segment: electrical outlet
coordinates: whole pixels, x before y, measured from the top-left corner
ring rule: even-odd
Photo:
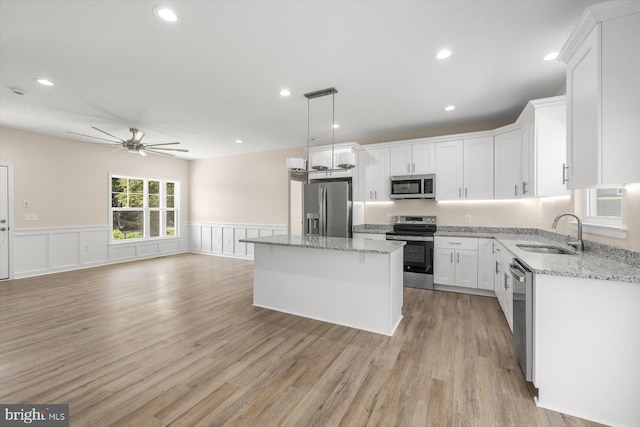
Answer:
[[[366,253],[360,253],[359,256],[359,262],[362,264],[366,263]]]
[[[465,220],[467,224],[471,223],[471,215],[465,215]]]
[[[37,221],[38,219],[38,214],[36,213],[32,213],[30,214],[25,214],[24,218],[26,222],[27,221]]]

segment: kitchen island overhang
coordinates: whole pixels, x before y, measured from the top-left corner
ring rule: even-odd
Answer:
[[[309,236],[273,236],[245,239],[239,241],[254,244],[254,306],[265,308],[390,336],[394,333],[402,318],[403,292],[403,242]]]

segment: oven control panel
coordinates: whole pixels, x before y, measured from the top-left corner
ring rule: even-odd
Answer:
[[[393,216],[393,224],[405,224],[426,225],[436,225],[436,216]]]

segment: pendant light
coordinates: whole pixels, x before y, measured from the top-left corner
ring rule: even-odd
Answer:
[[[308,121],[307,126],[307,160],[299,158],[287,158],[287,167],[290,171],[295,173],[306,172],[308,181],[308,173],[311,167],[309,162],[310,148],[310,103],[312,99],[332,95],[332,131],[331,154],[331,160],[330,164],[324,164],[314,167],[314,169],[328,171],[350,169],[355,167],[355,153],[352,152],[340,153],[338,157],[338,168],[337,170],[334,163],[335,157],[335,130],[337,127],[335,120],[335,95],[339,92],[333,87],[304,94],[308,101],[307,110]]]

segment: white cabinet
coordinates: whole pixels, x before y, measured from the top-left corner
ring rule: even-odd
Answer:
[[[496,199],[511,199],[521,197],[521,173],[522,151],[522,133],[520,129],[509,131],[495,136],[494,143],[495,157],[494,194]]]
[[[440,143],[436,143],[436,157],[438,161],[436,167],[436,200],[466,200],[493,199],[493,194],[494,156],[493,137],[488,136]]]
[[[358,161],[359,165],[358,170],[361,191],[360,200],[365,201],[388,201],[390,197],[389,151],[389,148],[379,148],[373,149],[363,150],[359,152]]]
[[[478,288],[478,239],[474,238],[458,238],[436,237],[434,245],[434,283],[444,285],[448,285],[472,288]]]
[[[522,130],[522,175],[521,192],[523,197],[542,196],[554,196],[568,194],[564,179],[564,167],[566,163],[566,96],[556,97],[530,101],[521,115],[523,119]]]
[[[463,176],[463,160],[464,146],[462,140],[451,141],[436,143],[436,157],[438,160],[436,166],[436,200],[458,200],[462,199]]]
[[[462,196],[466,200],[482,200],[493,199],[494,187],[494,140],[492,136],[468,139],[465,139],[463,144],[464,170],[463,176],[464,188]]]
[[[576,28],[563,48],[560,57],[567,65],[567,171],[569,188],[580,188],[601,184],[619,184],[640,182],[640,169],[637,162],[640,157],[640,94],[640,50],[637,45],[640,38],[640,2],[606,2],[608,3],[587,9],[579,27]]]
[[[495,278],[494,289],[496,296],[511,330],[513,330],[513,317],[512,308],[513,288],[512,290],[513,280],[509,268],[509,266],[513,258],[510,252],[506,250],[503,246],[496,243],[495,246],[495,255],[496,259],[495,264]]]
[[[430,174],[435,173],[435,143],[431,142],[416,142],[409,144],[399,144],[395,145],[390,148],[390,175],[394,176]]]
[[[487,290],[494,291],[495,269],[495,250],[494,252],[495,239],[482,238],[478,240],[478,288]]]

